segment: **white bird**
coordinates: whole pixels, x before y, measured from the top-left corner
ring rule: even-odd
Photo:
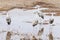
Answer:
[[[7,13],[6,21],[9,26],[11,23],[11,19]]]
[[[41,8],[39,7],[41,6],[37,5],[34,7],[37,8],[35,12],[33,13],[36,14],[43,19],[44,19],[44,15],[42,11],[41,13],[41,10],[49,9],[47,8]]]
[[[39,17],[42,17],[40,18],[44,19],[44,17],[43,13],[37,13]]]
[[[33,13],[39,16],[38,17],[42,18],[43,20],[44,18],[44,14],[42,12],[38,11]]]

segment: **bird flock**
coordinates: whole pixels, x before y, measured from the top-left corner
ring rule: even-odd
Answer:
[[[51,27],[53,24],[54,23],[53,12],[52,15],[51,15],[52,17],[49,20],[47,24],[46,23],[44,23],[45,20],[44,20],[45,18],[44,16],[46,14],[39,12],[40,11],[40,7],[37,7],[38,10],[32,14],[37,14],[39,16],[39,18],[41,18],[42,20],[44,20],[43,22],[40,23],[38,20],[35,20],[31,22],[25,21],[26,23],[31,23],[33,27],[37,26],[38,24],[43,25],[46,24],[46,25],[51,24]],[[6,40],[10,40],[12,33],[16,35],[22,35],[18,33],[13,33],[13,32],[11,33],[11,32],[8,31],[6,36]],[[25,39],[25,37],[23,37],[22,39],[20,38],[20,40],[43,40],[39,37],[39,39],[36,38],[35,35],[32,35],[32,39]],[[11,24],[11,19],[8,13],[6,14],[7,17],[6,17],[6,23],[9,25]],[[44,28],[39,29],[38,34],[37,34],[38,36],[42,36],[44,31]],[[48,36],[49,37],[49,40],[53,40],[53,35],[52,35],[52,31],[49,33],[49,36]],[[6,31],[3,31],[3,32],[6,32]],[[45,10],[45,9],[44,9]],[[40,20],[41,21],[41,20]],[[51,29],[50,29],[51,30]]]

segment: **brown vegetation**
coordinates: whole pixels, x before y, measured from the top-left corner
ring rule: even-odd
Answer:
[[[7,32],[6,39],[6,40],[10,40],[12,34],[10,33],[12,32]]]

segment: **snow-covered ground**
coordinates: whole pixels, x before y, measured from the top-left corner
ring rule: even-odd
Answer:
[[[28,11],[24,11],[20,9],[14,9],[8,12],[8,13],[11,18],[11,22],[12,20],[11,25],[7,25],[6,20],[6,15],[0,15],[0,30],[1,34],[0,32],[0,40],[5,40],[6,38],[6,33],[8,32],[2,32],[1,31],[5,30],[6,31],[10,31],[22,33],[28,33],[37,34],[38,30],[39,30],[39,26],[40,27],[44,27],[44,31],[43,36],[42,35],[43,40],[47,40],[47,36],[45,36],[49,33],[49,29],[50,25],[41,25],[41,26],[38,24],[35,28],[34,26],[34,30],[32,24],[33,23],[27,23],[24,21],[32,21],[37,19],[38,21],[39,19],[39,17],[35,16],[37,15],[32,13],[35,12],[30,10]],[[53,35],[55,38],[60,37],[60,16],[54,16],[54,22],[55,26],[52,26],[52,29]],[[20,37],[16,35],[13,35],[11,39],[16,40],[20,40]],[[45,14],[45,19],[47,19],[47,21],[50,17],[51,16],[46,16]],[[56,40],[58,40],[57,38]],[[54,38],[54,40],[55,40],[55,39]],[[59,38],[59,40],[60,40],[60,39]]]

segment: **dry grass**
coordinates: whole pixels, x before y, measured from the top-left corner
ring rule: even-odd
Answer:
[[[7,10],[14,8],[29,8],[35,6],[35,4],[39,1],[37,0],[0,0],[0,11]]]
[[[53,36],[51,32],[49,35],[49,40],[53,40]]]
[[[6,40],[10,40],[12,34],[10,33],[12,32],[7,32],[6,39]]]
[[[59,9],[55,8],[48,8],[50,9],[42,10],[40,11],[45,12],[60,12],[60,9],[58,8]]]
[[[55,4],[55,6],[60,7],[60,0],[41,0],[41,2],[43,2]]]
[[[42,9],[43,8],[59,8],[55,6],[55,4],[43,2],[37,2],[36,5],[40,5]]]
[[[37,40],[35,36],[32,36],[32,40]]]
[[[13,0],[15,1],[9,0],[10,1],[6,0],[0,0],[0,11],[5,11],[15,8],[20,8],[31,9],[35,9],[31,7],[34,7],[32,6],[40,5],[41,7],[50,8],[56,8],[55,4],[53,4],[45,2],[40,2],[40,0]]]
[[[50,13],[57,13],[53,15],[56,16],[60,16],[60,8],[50,8],[45,10],[40,10],[44,13],[49,13],[45,15],[47,15],[51,16],[52,14]]]

